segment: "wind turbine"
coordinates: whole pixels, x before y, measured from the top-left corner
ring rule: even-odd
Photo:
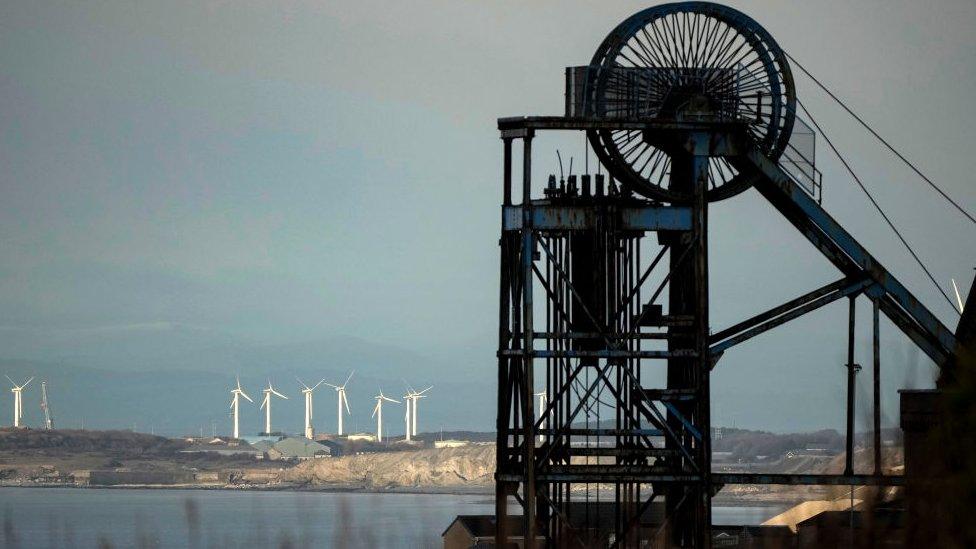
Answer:
[[[347,414],[351,414],[346,394],[346,386],[354,375],[355,371],[353,370],[349,375],[346,380],[341,386],[332,384],[326,382],[325,384],[334,388],[337,392],[337,408],[338,428],[337,433],[339,436],[343,435],[343,406],[345,406],[346,412]]]
[[[408,394],[403,397],[407,404],[407,407],[405,419],[406,423],[406,440],[409,441],[417,434],[417,410],[419,399],[427,397],[423,394],[432,389],[432,385],[421,391],[417,392],[408,384],[404,381],[408,389]]]
[[[384,401],[387,401],[400,404],[400,402],[385,396],[380,389],[380,394],[375,397],[377,402],[374,408],[372,416],[377,418],[377,442],[382,442],[382,405]]]
[[[265,410],[266,419],[265,424],[265,434],[270,436],[271,430],[271,399],[272,395],[277,396],[283,399],[288,399],[288,398],[273,388],[269,379],[269,384],[267,388],[262,390],[265,395],[260,408]]]
[[[240,397],[242,396],[247,400],[253,404],[253,400],[242,390],[240,383],[239,377],[238,375],[236,388],[231,391],[233,396],[230,407],[232,411],[233,418],[233,433],[234,439],[239,439],[239,405]]]
[[[14,427],[20,427],[20,421],[23,417],[22,394],[22,390],[34,379],[31,377],[24,382],[23,385],[18,386],[12,379],[5,375],[8,380],[14,387],[10,390],[14,395]]]
[[[411,407],[412,409],[411,401],[412,397],[409,393],[402,397],[406,406],[405,407],[405,440],[409,442],[411,439]]]
[[[313,391],[325,381],[323,379],[310,388],[300,379],[296,378],[304,388],[302,392],[305,398],[305,428],[304,432],[307,439],[314,439],[314,429],[312,424],[313,412]]]
[[[53,417],[47,395],[47,385],[46,381],[42,381],[41,384],[42,396],[41,407],[44,413],[45,419],[45,429],[49,430],[53,430]]]
[[[547,404],[547,393],[544,389],[543,391],[534,394],[534,396],[538,397],[538,408],[540,416],[545,412]],[[541,443],[545,441],[545,435],[540,432],[538,436],[538,441]],[[540,425],[540,431],[546,428],[547,422],[544,418]]]

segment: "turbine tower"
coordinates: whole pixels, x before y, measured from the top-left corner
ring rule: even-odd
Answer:
[[[305,419],[304,436],[308,439],[314,439],[314,429],[312,424],[313,412],[313,391],[325,381],[323,379],[310,388],[300,379],[298,379],[299,383],[303,386],[302,392],[305,398]]]
[[[239,377],[237,377],[237,383],[236,388],[231,391],[232,395],[233,395],[230,407],[232,411],[233,419],[233,435],[234,439],[239,439],[239,401],[242,396],[248,401],[253,403],[253,401],[241,388]]]
[[[353,370],[342,385],[336,385],[326,382],[325,384],[335,389],[337,393],[337,412],[338,424],[337,435],[343,435],[343,406],[345,406],[347,415],[351,413],[346,395],[346,387],[356,371]]]
[[[20,423],[23,416],[22,395],[22,390],[33,380],[33,376],[19,386],[9,377],[5,376],[13,386],[11,391],[14,395],[14,427],[21,427]]]
[[[402,397],[405,404],[405,440],[409,442],[412,440],[411,435],[411,410],[412,406],[411,401],[413,397],[413,394],[408,385],[408,393]]]
[[[53,415],[50,408],[50,405],[47,394],[47,386],[46,381],[41,381],[42,396],[41,407],[44,413],[45,419],[45,430],[53,430]]]
[[[382,442],[382,405],[384,401],[387,401],[400,404],[400,402],[385,396],[380,389],[380,393],[375,398],[377,402],[374,408],[372,416],[377,418],[377,442]]]
[[[548,401],[546,389],[542,391],[534,394],[534,396],[538,397],[538,409],[541,417],[545,412]],[[538,441],[542,444],[545,440],[545,436],[542,432],[547,428],[547,423],[545,419],[542,419],[540,426],[540,433],[538,436]]]
[[[411,440],[412,436],[416,436],[417,432],[417,411],[419,399],[426,398],[425,393],[434,387],[431,386],[419,392],[415,391],[410,385],[405,383],[408,389],[408,394],[403,397],[407,403],[406,418],[406,427],[407,433],[406,440]]]
[[[265,410],[265,434],[270,436],[271,430],[271,401],[272,395],[277,396],[283,399],[287,399],[289,398],[274,389],[269,379],[269,384],[267,388],[262,390],[265,395],[260,408]]]

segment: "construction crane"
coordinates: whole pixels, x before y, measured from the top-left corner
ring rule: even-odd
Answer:
[[[44,412],[45,419],[44,421],[45,429],[49,430],[53,430],[53,418],[51,412],[47,394],[46,381],[42,381],[41,386],[42,399],[41,400],[41,407]]]

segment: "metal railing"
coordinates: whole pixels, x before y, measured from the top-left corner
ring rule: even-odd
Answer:
[[[739,98],[736,92],[736,71],[732,69],[617,67],[579,66],[566,68],[566,100],[565,111],[567,117],[598,117],[616,119],[653,119],[665,114],[676,114],[682,118],[698,120],[705,119],[731,120],[738,118]],[[683,97],[690,90],[702,90],[709,100],[707,105],[697,105]]]
[[[664,116],[693,121],[740,121],[754,124],[763,120],[763,110],[772,94],[755,72],[740,66],[728,69],[694,68],[666,68],[577,66],[566,68],[565,116],[570,117],[593,117],[634,120],[651,120]],[[806,122],[796,116],[790,138],[778,161],[782,169],[806,192],[820,203],[822,199],[822,174],[816,167],[816,133]],[[708,104],[699,106],[687,98],[697,89],[703,90]]]

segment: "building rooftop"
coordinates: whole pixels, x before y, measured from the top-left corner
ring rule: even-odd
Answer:
[[[326,456],[331,455],[331,449],[327,446],[303,437],[290,437],[281,440],[273,444],[273,448],[279,452],[286,458],[312,458],[318,456]]]
[[[453,527],[455,523],[459,523],[469,534],[472,538],[487,538],[495,535],[496,529],[496,517],[493,515],[458,515],[442,534],[442,536]],[[510,536],[522,536],[523,532],[522,527],[522,516],[511,516],[507,518],[509,523],[508,530]]]

